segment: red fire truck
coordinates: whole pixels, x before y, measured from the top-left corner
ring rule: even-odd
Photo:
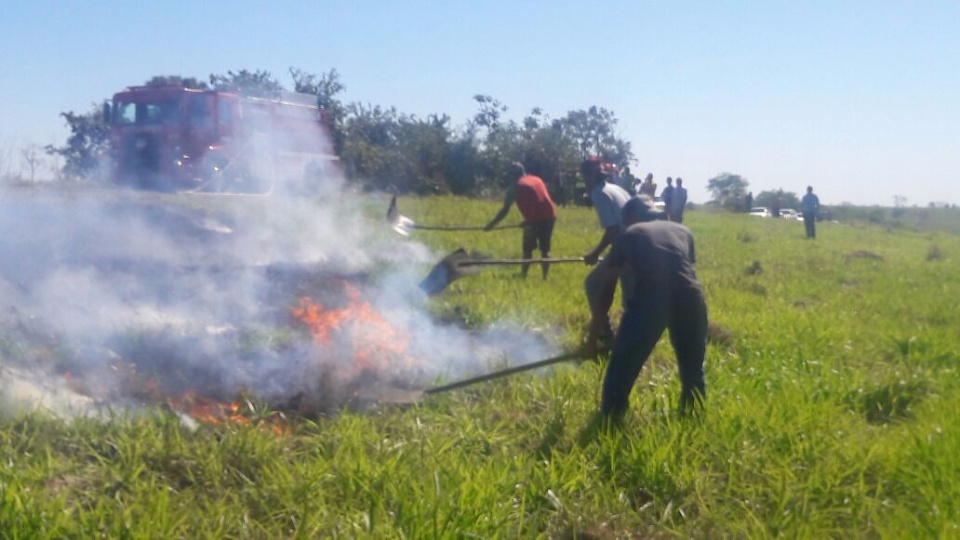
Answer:
[[[315,193],[331,182],[339,172],[328,134],[325,111],[317,106],[315,96],[287,93],[275,99],[245,97],[221,91],[193,89],[178,85],[130,87],[114,95],[112,101],[104,105],[104,119],[109,124],[112,155],[112,177],[116,183],[144,189],[255,192],[267,193],[277,189],[295,193]]]

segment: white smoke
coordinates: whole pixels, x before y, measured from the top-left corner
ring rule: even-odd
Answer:
[[[343,282],[352,283],[403,340],[416,365],[390,366],[391,374],[410,378],[410,385],[426,385],[439,376],[449,378],[486,372],[493,364],[522,364],[545,356],[551,348],[543,336],[531,335],[508,324],[477,332],[437,323],[426,313],[426,297],[417,285],[438,256],[417,242],[394,235],[383,220],[364,217],[364,206],[386,204],[386,197],[364,197],[343,191],[341,177],[330,173],[320,196],[288,196],[280,185],[270,195],[159,193],[115,189],[15,190],[0,192],[0,349],[0,396],[7,412],[46,409],[62,415],[86,414],[104,402],[127,403],[127,387],[156,379],[169,384],[167,392],[184,391],[191,385],[221,397],[244,390],[273,401],[326,392],[354,370],[348,339],[320,344],[289,314],[302,295],[333,306],[343,299]],[[361,334],[350,339],[384,340],[383,336]]]

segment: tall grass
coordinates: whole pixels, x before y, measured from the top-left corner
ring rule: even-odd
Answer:
[[[960,356],[960,238],[954,235],[821,223],[816,241],[805,241],[802,223],[691,211],[685,216],[697,239],[699,273],[707,295],[711,321],[726,334],[709,345],[707,362],[708,406],[700,417],[684,418],[674,413],[678,391],[673,356],[666,339],[657,347],[636,385],[626,422],[618,429],[592,425],[603,366],[589,361],[520,375],[430,397],[418,404],[295,421],[289,435],[251,427],[201,427],[193,432],[165,412],[107,422],[83,419],[68,424],[35,414],[0,423],[0,536],[7,538],[217,538],[668,537],[909,538],[960,537],[960,407],[956,369]],[[432,302],[436,315],[477,327],[505,319],[531,331],[556,332],[573,348],[588,320],[581,288],[584,266],[556,265],[545,282],[535,266],[526,280],[517,278],[518,268],[487,269],[458,281]],[[497,204],[451,198],[401,199],[403,213],[426,224],[482,224],[497,211]],[[461,246],[503,257],[520,255],[519,231],[416,234],[442,253]],[[590,209],[562,208],[553,255],[582,255],[601,235]],[[927,257],[934,244],[940,256]]]

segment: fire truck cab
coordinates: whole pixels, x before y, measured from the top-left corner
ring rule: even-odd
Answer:
[[[181,85],[130,87],[114,95],[112,100],[104,105],[104,119],[109,126],[112,155],[112,179],[118,184],[144,189],[172,191],[178,190],[268,192],[278,188],[294,193],[315,193],[338,174],[337,158],[333,155],[324,110],[317,106],[315,96],[289,93],[274,99],[244,97],[233,93],[187,88]]]

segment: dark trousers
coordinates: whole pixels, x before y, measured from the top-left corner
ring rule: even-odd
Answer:
[[[603,382],[601,406],[601,414],[615,416],[622,415],[628,408],[630,392],[642,368],[665,329],[669,329],[670,340],[676,355],[682,390],[680,400],[680,410],[688,410],[705,397],[705,387],[703,365],[706,350],[707,324],[707,309],[700,291],[687,291],[667,300],[655,301],[633,300],[623,314],[616,336],[613,350]]]
[[[804,213],[803,221],[804,221],[806,232],[806,238],[815,238],[816,234],[815,235],[816,216],[808,216]]]
[[[551,249],[552,235],[556,219],[554,218],[545,219],[525,222],[523,226],[522,245],[522,252],[523,258],[527,259],[531,258],[535,249],[539,247],[540,253],[543,258],[549,257]],[[542,274],[545,279],[549,271],[549,264],[542,264]],[[521,267],[521,272],[523,276],[527,275],[530,264],[523,264]]]

